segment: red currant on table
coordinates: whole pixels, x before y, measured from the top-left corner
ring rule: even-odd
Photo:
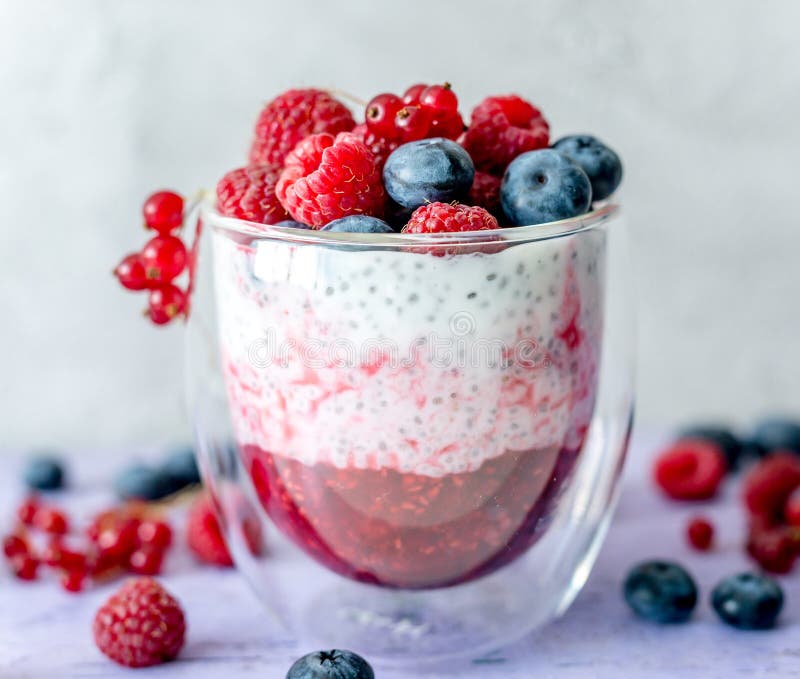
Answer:
[[[419,96],[419,102],[421,106],[432,109],[437,110],[456,111],[458,107],[458,100],[449,83],[445,83],[442,85],[432,85],[424,89]]]
[[[159,191],[148,197],[143,206],[143,213],[146,226],[164,235],[168,234],[176,228],[181,226],[183,219],[184,199],[175,192],[167,191]]]
[[[138,253],[133,253],[126,256],[116,267],[113,272],[118,279],[121,285],[127,289],[137,291],[146,289],[149,285],[145,267]]]
[[[689,542],[692,547],[700,551],[705,551],[709,550],[712,544],[714,535],[714,527],[712,523],[706,519],[701,517],[696,517],[691,519],[687,526],[687,537]]]
[[[419,106],[407,106],[399,110],[395,117],[395,126],[402,141],[407,142],[418,140],[426,137],[430,129],[431,116],[427,110]]]
[[[416,84],[409,87],[405,92],[402,99],[404,104],[409,105],[418,105],[420,102],[420,97],[423,91],[427,89],[429,85],[423,84]]]
[[[187,299],[185,292],[170,283],[151,291],[149,299],[148,314],[151,321],[159,326],[168,323],[176,317],[185,312]]]
[[[184,244],[181,239],[174,236],[159,235],[147,242],[144,247],[141,254],[141,261],[144,266],[147,279],[154,283],[168,283],[182,273],[187,263],[187,252]]]
[[[142,521],[139,526],[137,532],[137,537],[140,545],[145,546],[155,547],[163,550],[171,544],[172,538],[172,531],[169,525],[162,521],[151,520],[147,519]]]
[[[399,110],[403,108],[404,104],[400,97],[396,95],[388,93],[384,93],[376,96],[367,104],[365,115],[365,120],[367,125],[371,131],[380,136],[387,138],[392,138],[398,135],[395,125],[395,117]]]
[[[64,513],[56,509],[48,507],[42,507],[37,510],[34,519],[34,525],[44,532],[59,535],[67,534],[69,528],[67,518]]]
[[[16,556],[12,561],[12,569],[16,577],[22,580],[26,580],[30,581],[36,579],[39,563],[36,559],[28,554]]]
[[[21,555],[27,554],[29,550],[27,542],[21,536],[14,534],[6,536],[3,540],[3,553],[8,559]]]
[[[160,572],[164,556],[163,550],[151,547],[142,547],[131,554],[128,561],[128,567],[131,572],[141,575],[156,575]]]
[[[34,519],[37,511],[39,507],[37,498],[31,497],[24,501],[17,509],[17,516],[20,522],[21,522],[25,525],[29,526],[33,525]]]
[[[60,580],[61,585],[64,590],[74,593],[80,592],[83,588],[87,575],[86,571],[82,569],[78,569],[74,570],[67,570],[62,573]]]

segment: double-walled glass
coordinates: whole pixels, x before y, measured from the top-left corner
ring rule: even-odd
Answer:
[[[547,225],[460,234],[403,235],[337,234],[250,224],[203,209],[188,333],[188,398],[205,481],[214,496],[237,564],[264,602],[293,633],[309,643],[348,648],[390,661],[474,654],[507,643],[565,610],[587,578],[609,519],[632,421],[633,324],[625,276],[624,236],[616,205],[606,205],[583,217]],[[262,555],[252,553],[253,530],[262,531],[268,548]]]

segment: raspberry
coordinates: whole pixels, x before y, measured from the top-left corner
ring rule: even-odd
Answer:
[[[784,519],[787,524],[796,528],[800,528],[800,488],[796,488],[786,501],[784,509]]]
[[[233,567],[233,562],[223,536],[209,496],[203,495],[196,500],[190,510],[187,523],[187,539],[189,547],[201,561],[214,565],[224,567]]]
[[[482,207],[494,215],[501,215],[500,193],[501,179],[493,175],[478,171],[476,171],[474,178],[469,194],[469,203]]]
[[[378,169],[382,170],[387,158],[394,150],[400,146],[403,142],[378,135],[369,129],[366,124],[360,124],[353,129],[352,134],[362,142],[372,153],[375,159]]]
[[[323,133],[306,137],[287,157],[285,167],[276,187],[278,198],[294,219],[318,229],[331,221],[350,215],[361,214],[371,216],[382,216],[385,198],[381,175],[372,152],[354,135],[345,133],[335,137],[331,134]]]
[[[495,217],[482,208],[463,205],[434,202],[420,207],[415,210],[402,232],[407,233],[418,233],[461,232],[481,230],[498,229],[499,225]]]
[[[217,199],[219,212],[227,216],[263,224],[274,224],[289,217],[275,194],[275,187],[282,170],[282,166],[261,164],[236,169],[227,173],[217,184]]]
[[[713,497],[726,473],[726,465],[724,456],[719,447],[712,443],[698,439],[684,439],[674,444],[661,453],[655,462],[654,477],[657,484],[671,498],[681,500],[703,500]]]
[[[773,454],[761,461],[748,473],[743,484],[743,499],[749,513],[773,523],[780,522],[788,499],[794,490],[800,486],[800,460],[792,453],[785,452]]]
[[[175,658],[183,645],[186,627],[184,615],[178,602],[157,582],[151,578],[144,577],[130,580],[99,609],[93,622],[93,632],[96,645],[107,656],[119,664],[128,667],[143,667],[155,665]]]
[[[470,154],[477,169],[498,175],[502,173],[510,162],[523,152],[547,147],[549,139],[549,126],[539,110],[529,103],[516,95],[487,97],[473,110],[471,123],[464,136],[463,143]]]
[[[800,546],[794,538],[792,531],[784,526],[765,527],[757,522],[753,522],[750,527],[746,547],[748,554],[765,570],[772,573],[781,574],[787,573],[792,569],[800,551]]]
[[[687,537],[689,542],[692,547],[699,551],[707,551],[712,545],[714,534],[714,527],[712,523],[706,519],[701,517],[696,517],[691,519],[687,526]]]
[[[299,89],[286,91],[267,104],[260,114],[255,127],[255,137],[250,150],[250,164],[260,164],[281,165],[292,150],[301,140],[310,135],[325,132],[332,134],[351,130],[355,124],[352,114],[346,106],[325,92],[317,89]]]

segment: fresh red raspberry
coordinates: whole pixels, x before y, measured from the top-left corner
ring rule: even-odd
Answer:
[[[469,193],[469,203],[482,207],[494,215],[501,215],[501,210],[500,193],[501,179],[493,175],[478,171],[475,174],[473,183]]]
[[[795,489],[800,487],[800,458],[790,452],[779,452],[769,456],[753,467],[746,477],[743,483],[743,497],[746,508],[751,515],[762,517],[768,522],[780,522],[788,499]]]
[[[699,551],[705,551],[709,550],[712,544],[714,536],[714,526],[710,521],[702,517],[693,517],[687,525],[686,532],[689,543],[692,547]]]
[[[381,175],[372,152],[355,135],[346,133],[336,136],[326,133],[308,136],[289,154],[276,188],[277,196],[293,218],[317,229],[338,218],[353,215],[381,216],[386,196]]]
[[[189,547],[200,560],[206,563],[222,567],[232,567],[233,563],[209,496],[203,495],[196,500],[189,512],[187,524],[187,539]]]
[[[368,149],[372,152],[379,170],[382,170],[387,158],[394,150],[400,146],[403,142],[378,135],[371,131],[366,124],[359,124],[352,130],[352,134],[365,144]]]
[[[789,525],[796,528],[800,528],[800,488],[796,488],[789,497],[786,502],[784,509],[784,520]]]
[[[279,201],[275,193],[275,188],[282,170],[282,166],[272,165],[252,165],[228,172],[217,184],[217,202],[220,213],[227,216],[263,224],[273,224],[289,218],[288,214]]]
[[[471,156],[477,169],[500,175],[514,158],[524,152],[547,147],[549,142],[549,126],[539,110],[529,103],[516,95],[487,97],[473,111],[470,125],[463,138],[463,144]]]
[[[143,577],[130,580],[99,609],[94,619],[93,628],[95,643],[102,652],[120,665],[137,668],[155,665],[174,659],[184,644],[186,625],[183,612],[177,600],[152,578]]]
[[[724,455],[718,446],[708,441],[697,439],[685,439],[677,442],[662,452],[656,460],[654,468],[654,480],[668,497],[679,500],[705,500],[714,496],[727,471]]]
[[[791,571],[800,552],[800,547],[791,530],[785,526],[765,526],[757,522],[753,522],[750,527],[746,547],[748,553],[765,571],[782,575]]]
[[[316,89],[294,89],[283,93],[267,104],[258,118],[255,129],[255,138],[252,144],[249,157],[251,164],[267,164],[280,166],[292,150],[301,140],[310,135],[325,132],[332,134],[351,130],[355,124],[352,114],[347,107],[326,92]]]
[[[481,230],[498,229],[499,225],[496,218],[483,208],[463,205],[434,202],[422,206],[416,209],[403,230],[404,233],[415,233],[464,232]]]

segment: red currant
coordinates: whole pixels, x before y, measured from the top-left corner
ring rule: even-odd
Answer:
[[[139,526],[137,532],[137,537],[140,545],[162,549],[166,549],[171,544],[172,538],[172,531],[169,525],[165,522],[153,520],[143,520]]]
[[[397,131],[395,127],[395,117],[397,113],[404,105],[400,97],[396,95],[388,93],[384,93],[376,96],[368,103],[365,113],[365,120],[368,127],[372,132],[379,136],[389,139],[393,138],[397,136]]]
[[[706,519],[701,517],[696,517],[691,519],[687,526],[687,537],[691,546],[700,551],[707,551],[712,545],[714,534],[714,527],[712,523]]]
[[[48,507],[42,507],[37,510],[34,519],[34,525],[44,532],[56,535],[62,535],[68,533],[68,520],[65,514],[57,509]]]
[[[168,323],[176,317],[185,312],[187,299],[186,294],[179,288],[173,285],[169,284],[150,291],[148,314],[151,321],[159,326]]]
[[[62,573],[60,580],[61,585],[64,590],[74,593],[80,592],[84,586],[87,574],[85,570],[79,569],[77,570],[67,570]]]
[[[784,509],[784,517],[787,524],[791,526],[800,528],[800,487],[797,487],[787,499]]]
[[[168,234],[174,229],[181,226],[183,219],[184,200],[179,194],[169,191],[159,191],[149,196],[143,206],[143,213],[146,226],[164,235]]]
[[[165,235],[159,235],[147,242],[142,250],[141,259],[145,269],[147,279],[155,283],[168,283],[182,273],[187,263],[187,252],[184,244],[181,239],[174,236]]]
[[[465,131],[465,126],[462,118],[458,111],[447,111],[442,110],[434,112],[432,117],[429,136],[443,137],[455,140]]]
[[[395,118],[395,126],[398,131],[402,141],[407,142],[418,140],[426,137],[430,128],[430,115],[427,110],[418,106],[407,106],[399,110]]]
[[[16,577],[22,580],[26,580],[30,581],[36,579],[39,563],[35,558],[27,554],[16,556],[12,561],[12,569]]]
[[[20,535],[14,534],[6,536],[3,540],[3,552],[6,557],[10,559],[20,555],[28,554],[29,550],[27,542]]]
[[[442,85],[433,85],[428,87],[421,92],[419,96],[419,102],[421,106],[432,109],[437,110],[456,111],[458,107],[458,100],[449,83],[445,83]]]
[[[33,525],[35,516],[39,507],[37,497],[30,497],[24,501],[17,509],[17,517],[23,524],[29,526]]]
[[[119,563],[124,561],[136,547],[136,538],[138,527],[138,523],[132,520],[127,520],[115,525],[103,528],[98,535],[96,543],[101,552],[113,558]]]
[[[160,572],[163,562],[164,554],[161,549],[149,547],[143,547],[133,552],[130,556],[128,562],[128,567],[131,572],[141,575],[156,575]]]
[[[116,267],[113,272],[118,279],[121,285],[127,289],[136,291],[148,288],[148,282],[145,268],[138,253],[133,253],[126,256]]]
[[[407,105],[418,105],[420,102],[420,97],[423,91],[428,88],[428,84],[416,84],[409,87],[405,92],[402,99],[403,103]]]

